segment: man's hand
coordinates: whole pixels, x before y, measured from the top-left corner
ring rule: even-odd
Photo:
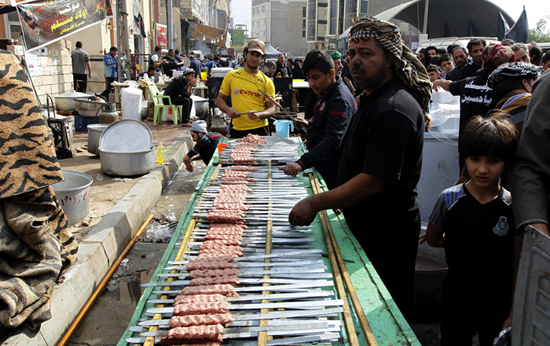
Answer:
[[[167,61],[164,59],[160,62],[162,65],[167,64]]]
[[[279,169],[284,171],[284,173],[288,175],[295,176],[300,172],[302,171],[302,166],[297,163],[291,163],[289,164],[288,164],[284,167],[280,167]]]
[[[255,112],[251,111],[247,111],[247,115],[251,121],[254,121],[258,119],[259,117]]]
[[[449,91],[449,87],[452,82],[452,81],[440,79],[437,79],[437,80],[433,82],[433,88],[436,92],[440,88],[444,89],[445,91]]]
[[[89,73],[89,79],[93,78],[92,77],[91,70]]]
[[[194,168],[191,164],[187,164],[186,162],[185,167],[186,165],[186,170],[190,172],[193,172]]]
[[[239,118],[241,116],[238,111],[233,108],[230,108],[228,112],[225,113],[232,119]]]
[[[306,130],[309,125],[309,122],[303,118],[297,117],[293,119],[295,125],[300,126],[305,126]]]
[[[301,226],[310,225],[313,221],[318,211],[312,204],[312,196],[297,203],[294,207],[289,215],[289,221],[292,225],[296,225]]]

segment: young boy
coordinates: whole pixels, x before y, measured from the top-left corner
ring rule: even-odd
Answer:
[[[429,65],[426,69],[428,73],[430,80],[432,83],[440,77],[440,73],[439,68],[435,65],[431,64],[433,65]]]
[[[441,326],[441,345],[471,345],[473,334],[478,333],[481,346],[492,344],[510,313],[515,269],[514,243],[521,242],[521,237],[516,235],[511,204],[511,194],[499,184],[500,176],[513,158],[518,139],[518,131],[510,122],[499,114],[486,118],[478,116],[472,119],[465,128],[465,132],[460,144],[461,152],[465,153],[467,169],[471,179],[466,182],[444,190],[440,196],[430,217],[426,237],[429,244],[436,247],[445,247],[448,273],[443,285],[443,316]]]
[[[183,160],[183,162],[189,172],[193,172],[193,167],[190,162],[197,160],[202,159],[205,164],[208,165],[213,155],[217,148],[217,144],[222,137],[221,133],[215,132],[211,133],[207,133],[207,126],[205,120],[197,120],[191,125],[190,132],[193,140],[196,144],[186,155]]]

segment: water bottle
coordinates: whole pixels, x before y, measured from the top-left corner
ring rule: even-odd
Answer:
[[[158,147],[157,157],[158,163],[164,163],[164,148],[162,144],[162,142],[161,141]]]

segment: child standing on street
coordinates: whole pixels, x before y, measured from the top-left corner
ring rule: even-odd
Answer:
[[[500,176],[513,158],[518,140],[518,130],[500,114],[487,117],[476,116],[468,123],[460,143],[460,152],[465,153],[467,170],[471,179],[462,184],[451,187],[442,192],[430,216],[426,239],[431,246],[445,248],[448,273],[443,285],[443,316],[441,326],[441,345],[472,345],[472,337],[477,331],[481,346],[492,345],[494,339],[502,329],[504,323],[510,315],[516,264],[514,253],[515,246],[521,246],[521,238],[515,231],[510,192],[500,186]]]

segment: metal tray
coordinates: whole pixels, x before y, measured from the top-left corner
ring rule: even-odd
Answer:
[[[101,135],[99,142],[99,150],[114,153],[131,153],[148,151],[152,148],[153,139],[151,130],[146,125],[139,121],[131,119],[122,119],[113,123],[106,128]]]

